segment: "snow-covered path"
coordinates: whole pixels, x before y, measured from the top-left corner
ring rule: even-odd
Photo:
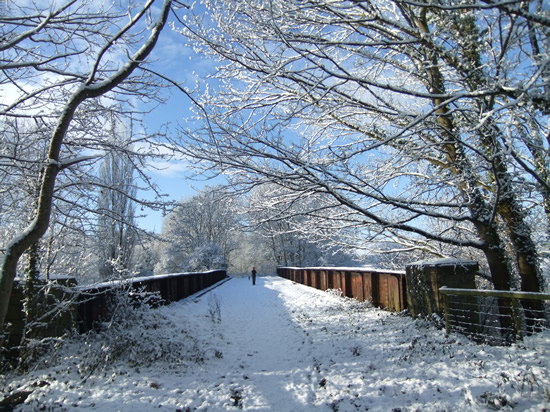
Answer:
[[[215,371],[205,370],[200,379],[200,385],[208,395],[210,405],[215,394],[219,394],[216,400],[218,406],[231,404],[248,409],[288,411],[297,411],[302,409],[312,395],[312,375],[314,367],[307,341],[302,330],[295,326],[274,283],[260,277],[254,287],[247,278],[236,278],[201,298],[208,300],[209,311],[215,296],[220,303],[221,311],[221,320],[220,324],[205,320],[199,306],[192,308],[196,303],[188,302],[188,313],[192,314],[194,309],[198,309],[195,319],[204,319],[193,326],[201,331],[202,338],[212,336],[207,340],[220,342],[214,349],[216,355],[221,356],[214,367]]]
[[[343,298],[275,277],[263,277],[253,287],[247,278],[235,278],[204,294],[146,312],[141,328],[128,329],[129,356],[123,352],[111,361],[106,336],[73,341],[46,365],[24,376],[0,376],[0,387],[4,396],[19,391],[32,392],[19,410],[181,411],[382,411],[479,411],[503,410],[540,411],[550,407],[550,336],[547,332],[510,347],[492,347],[475,344],[460,336],[448,336],[423,321],[415,321],[406,315],[389,313],[350,299]],[[82,373],[98,353],[107,361],[91,372]]]

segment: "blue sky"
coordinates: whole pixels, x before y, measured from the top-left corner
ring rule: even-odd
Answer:
[[[197,55],[186,43],[186,38],[167,27],[162,34],[152,57],[154,69],[178,82],[182,82],[190,89],[194,88],[197,81],[214,68],[214,63],[206,57]],[[155,164],[162,170],[149,169],[149,174],[167,196],[164,200],[173,200],[178,201],[188,199],[207,185],[219,184],[223,179],[211,180],[192,178],[193,173],[189,168],[186,161],[182,159],[178,161],[164,162]],[[191,108],[192,104],[188,97],[176,89],[164,93],[168,99],[165,105],[157,107],[144,118],[149,134],[160,130],[164,125],[168,125],[169,133],[175,133],[177,124],[185,124],[185,119],[192,116]],[[137,214],[146,214],[145,218],[138,219],[139,227],[159,233],[162,227],[162,212],[150,210],[139,210]],[[152,194],[141,192],[140,195],[149,200],[153,198]]]

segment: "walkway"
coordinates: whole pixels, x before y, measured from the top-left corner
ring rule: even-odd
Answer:
[[[550,332],[530,337],[519,345],[496,347],[477,345],[458,335],[449,336],[425,322],[412,320],[409,316],[381,311],[365,304],[274,277],[260,278],[254,287],[247,278],[235,278],[200,296],[191,297],[144,313],[145,323],[125,331],[136,345],[132,354],[148,352],[149,361],[132,358],[132,363],[123,361],[114,353],[112,364],[84,377],[78,371],[83,364],[94,361],[94,351],[106,347],[102,336],[83,337],[59,353],[60,362],[38,368],[16,378],[0,376],[0,391],[32,391],[22,410],[100,411],[141,412],[158,411],[173,412],[264,411],[268,412],[443,411],[541,410],[549,408],[550,376]],[[216,321],[216,302],[220,306],[221,322]],[[158,347],[158,358],[153,358]]]
[[[210,370],[204,371],[200,392],[205,394],[205,408],[216,405],[230,404],[252,410],[300,411],[313,400],[313,392],[318,383],[313,378],[315,365],[311,358],[308,340],[303,331],[294,324],[290,317],[283,298],[277,288],[277,282],[267,282],[262,278],[258,278],[255,286],[246,278],[235,278],[200,298],[202,305],[196,305],[204,311],[204,299],[208,307],[207,314],[197,314],[200,321],[193,326],[200,330],[200,335],[219,345],[214,348],[214,356],[222,357],[211,363],[209,367],[215,367],[215,374]],[[221,308],[221,324],[214,323],[209,315],[218,300]]]

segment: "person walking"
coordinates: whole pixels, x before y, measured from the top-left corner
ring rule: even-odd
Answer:
[[[252,274],[252,284],[255,285],[256,279],[256,271],[255,267],[253,267],[251,272]]]

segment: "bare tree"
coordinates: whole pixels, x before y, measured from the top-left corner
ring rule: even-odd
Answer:
[[[541,63],[549,57],[546,51],[535,52],[529,37],[531,32],[544,39],[548,28],[548,16],[517,8],[507,2],[482,2],[456,6],[453,2],[400,0],[364,2],[326,1],[284,2],[248,2],[232,0],[206,2],[212,19],[206,21],[202,15],[185,21],[183,31],[220,60],[217,77],[221,85],[217,96],[205,92],[197,107],[206,120],[204,130],[185,133],[195,144],[184,149],[201,161],[200,166],[229,173],[233,186],[243,191],[272,181],[294,194],[285,198],[290,203],[315,195],[324,200],[308,215],[316,217],[317,226],[344,225],[363,234],[359,239],[375,239],[378,234],[427,251],[442,251],[440,244],[478,249],[484,253],[496,289],[516,287],[516,273],[524,290],[540,290],[543,285],[524,205],[527,186],[545,187],[533,173],[536,160],[529,152],[504,139],[517,117],[529,118],[536,127],[523,123],[524,135],[547,139],[548,131],[530,110],[536,106],[539,114],[549,106]],[[516,57],[525,54],[529,57],[526,61]],[[526,168],[517,166],[526,158]]]
[[[146,59],[154,48],[167,20],[174,0],[159,1],[149,0],[141,4],[67,0],[62,2],[32,3],[8,2],[0,20],[1,34],[0,48],[2,52],[0,85],[6,98],[0,105],[2,119],[33,118],[48,134],[46,157],[28,160],[40,165],[40,181],[36,208],[30,211],[29,223],[10,238],[3,251],[0,275],[0,330],[3,330],[8,303],[19,260],[23,253],[40,239],[48,229],[56,197],[56,183],[59,177],[70,175],[76,166],[91,166],[103,141],[101,131],[108,111],[122,116],[128,113],[127,101],[131,99],[155,100],[160,86],[147,71],[140,70]],[[11,160],[20,164],[26,162],[15,153]]]

